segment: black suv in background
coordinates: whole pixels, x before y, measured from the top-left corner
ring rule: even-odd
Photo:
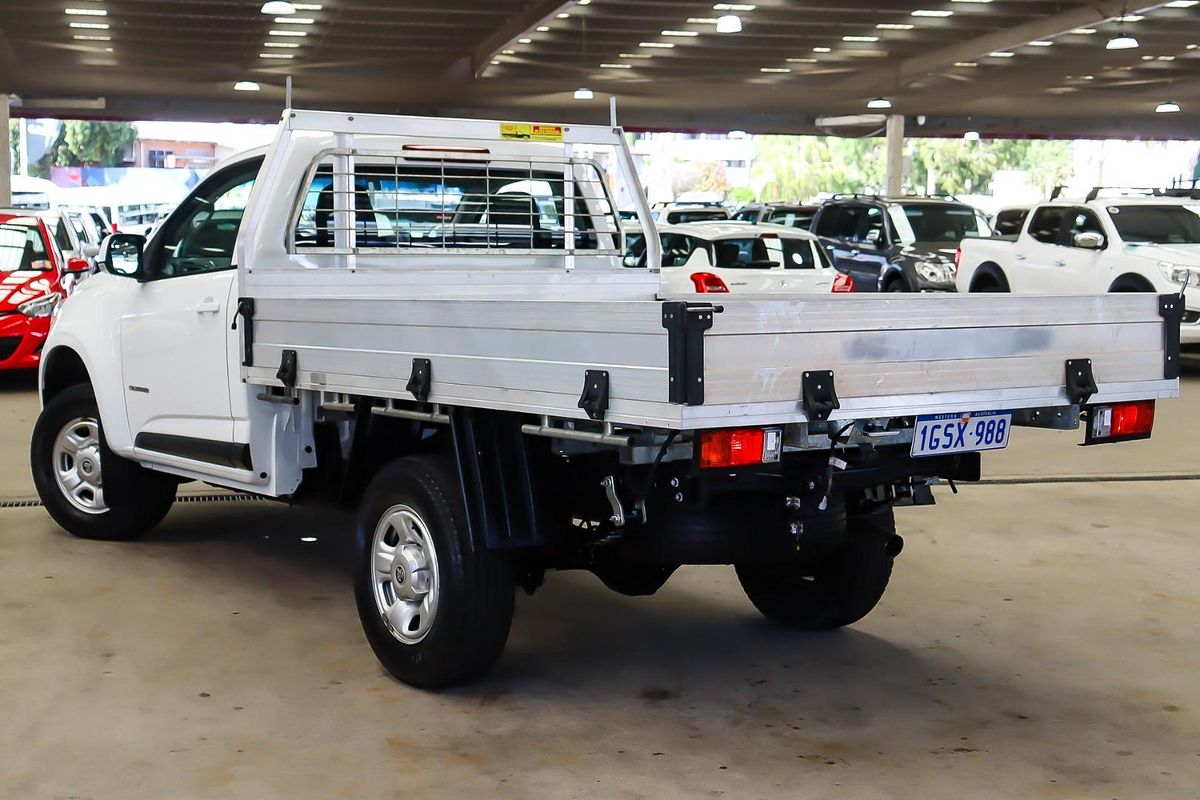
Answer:
[[[766,204],[749,204],[741,207],[731,218],[735,221],[742,221],[754,223],[765,223],[778,224],[808,230],[818,207],[814,205],[793,204],[787,203],[770,203]]]
[[[882,292],[955,291],[955,252],[960,241],[968,237],[989,236],[991,232],[986,219],[977,209],[955,200],[930,197],[907,197],[893,198],[863,195],[838,195],[820,207],[809,229],[821,239],[837,269],[853,277],[855,291]]]

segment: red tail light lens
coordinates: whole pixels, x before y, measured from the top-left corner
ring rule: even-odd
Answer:
[[[1155,402],[1151,400],[1091,407],[1085,444],[1124,441],[1149,438],[1152,432],[1155,413]]]
[[[725,283],[718,275],[708,272],[697,272],[690,275],[691,280],[697,293],[729,293],[728,287]]]
[[[779,460],[782,447],[782,431],[777,429],[746,428],[701,432],[699,452],[701,468],[732,467],[775,462]]]
[[[854,280],[850,275],[843,273],[838,273],[833,280],[832,293],[850,293],[854,292]]]

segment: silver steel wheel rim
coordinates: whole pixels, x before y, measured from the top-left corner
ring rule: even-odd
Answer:
[[[421,516],[408,505],[395,505],[385,511],[377,525],[372,538],[371,561],[372,582],[377,609],[387,629],[400,642],[411,645],[421,642],[429,632],[436,616],[439,594],[439,578],[437,556],[429,530]]]
[[[109,510],[104,497],[101,468],[99,423],[94,417],[80,417],[70,421],[62,428],[55,439],[52,454],[54,476],[59,489],[71,505],[82,512],[90,514],[100,514]]]

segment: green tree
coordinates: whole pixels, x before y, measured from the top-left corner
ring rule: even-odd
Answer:
[[[727,175],[724,161],[709,161],[699,163],[699,174],[693,188],[696,191],[720,193],[723,197],[731,187]]]
[[[885,164],[882,139],[874,138],[853,138],[798,136],[760,136],[755,139],[756,156],[752,176],[760,200],[803,200],[824,192],[848,192],[881,188]]]
[[[19,141],[19,132],[17,120],[9,120],[9,137],[10,161],[11,169],[15,171],[18,163]]]
[[[64,122],[58,141],[54,144],[54,165],[59,166],[79,166],[112,167],[119,166],[125,159],[125,153],[137,138],[136,128],[131,123],[117,122],[96,122],[69,120]]]
[[[913,139],[911,143],[912,172],[909,179],[915,188],[925,189],[929,170],[933,170],[935,191],[946,193],[988,193],[995,173],[1004,170],[1025,171],[1031,185],[1047,191],[1055,185],[1066,182],[1072,171],[1070,144],[1062,141],[1000,139],[984,141],[969,141],[961,139]]]

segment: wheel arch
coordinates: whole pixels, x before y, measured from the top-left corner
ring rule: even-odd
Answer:
[[[113,451],[128,457],[132,450],[132,437],[129,430],[118,363],[113,373],[114,385],[97,385],[91,375],[101,376],[105,372],[94,367],[85,356],[85,350],[74,340],[53,345],[43,356],[39,374],[39,391],[43,408],[54,397],[72,386],[83,384],[91,386],[97,403],[104,429],[106,442]]]
[[[1109,286],[1108,292],[1152,292],[1156,291],[1152,283],[1145,276],[1135,273],[1124,273],[1116,278]]]
[[[77,384],[91,384],[90,373],[82,357],[72,347],[61,345],[54,348],[43,357],[39,385],[43,405],[67,388]]]
[[[996,262],[986,261],[977,267],[971,278],[969,292],[979,291],[980,287],[989,283],[999,286],[1003,291],[1011,291],[1005,272]]]

